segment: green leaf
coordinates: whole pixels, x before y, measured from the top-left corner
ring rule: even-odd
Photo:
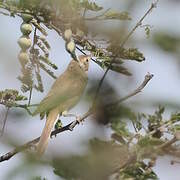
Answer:
[[[154,180],[158,180],[158,178],[156,174],[154,173],[152,169],[147,166],[149,165],[147,165],[143,162],[136,162],[135,164],[131,165],[120,171],[120,179],[129,180]]]
[[[168,34],[164,32],[161,32],[154,34],[154,38],[153,39],[155,44],[157,44],[162,50],[167,51],[173,53],[178,52],[178,51],[180,44],[180,38],[179,36],[171,35],[173,34]]]
[[[50,61],[50,59],[44,56],[41,56],[40,54],[39,59],[44,62],[48,65],[52,67],[53,69],[57,70],[58,68],[55,64]]]
[[[111,141],[103,141],[96,139],[95,140],[91,140],[89,144],[89,151],[84,154],[81,156],[76,155],[63,157],[59,158],[59,157],[54,158],[53,162],[54,172],[54,173],[62,178],[70,180],[100,180],[109,179],[109,177],[112,173],[117,167],[122,166],[127,161],[129,153],[127,147],[116,144]]]
[[[18,95],[15,100],[16,101],[23,101],[28,99],[28,98],[22,95]]]
[[[43,63],[39,62],[39,64],[41,68],[42,69],[53,78],[56,79],[56,77],[52,71],[48,69],[47,68]]]
[[[127,124],[126,123],[122,121],[118,121],[117,123],[117,121],[113,121],[111,125],[111,128],[119,135],[124,136],[122,137],[127,137],[131,136],[131,134],[128,129],[127,126]]]
[[[180,132],[180,124],[177,124],[173,125],[173,126],[168,129],[173,132],[173,134],[177,132]]]
[[[139,139],[136,145],[137,158],[138,160],[142,160],[146,158],[151,158],[155,157],[159,154],[162,154],[163,153],[161,149],[160,148],[156,148],[158,147],[164,143],[164,141],[158,138],[151,137],[147,135],[139,137]]]
[[[42,81],[41,76],[39,72],[36,72],[36,76],[38,83],[39,84],[34,86],[36,90],[40,91],[41,92],[45,91],[44,90]]]
[[[62,127],[63,125],[60,119],[59,118],[55,125],[55,129],[63,128]]]
[[[112,54],[116,54],[117,56],[118,57],[123,59],[124,60],[134,60],[140,62],[144,61],[145,59],[144,55],[136,48],[128,48],[130,49],[121,48],[121,46],[120,45],[116,43],[114,43],[110,44],[107,48],[107,52],[108,51],[112,52]]]
[[[18,91],[13,89],[5,89],[4,91],[0,91],[0,100],[7,101],[18,101],[27,100],[27,97],[26,97],[22,95],[20,95]]]
[[[130,118],[136,131],[140,131],[142,128],[142,122],[141,121],[144,116],[143,115],[143,114],[138,113],[136,116],[134,112],[134,116],[131,117],[133,118]]]
[[[142,136],[138,142],[138,145],[143,148],[146,148],[151,147],[152,148],[154,146],[160,145],[164,142],[163,141],[157,138],[150,137],[148,136],[144,136],[143,138]]]
[[[124,11],[125,12],[118,12],[114,10],[111,10],[107,11],[104,15],[105,19],[109,19],[124,20],[131,20],[131,17],[130,17],[128,12]]]
[[[81,4],[81,6],[87,9],[88,10],[95,11],[99,11],[103,9],[103,7],[99,6],[94,2],[89,2],[88,0],[84,0]]]
[[[125,75],[129,76],[133,75],[124,67],[119,65],[120,66],[111,65],[110,68],[111,70]]]
[[[146,60],[145,59],[144,55],[136,48],[128,48],[130,49],[125,50],[127,49],[124,49],[122,55],[120,56],[124,59],[135,60],[139,62]]]
[[[148,26],[145,27],[145,32],[148,39],[150,36],[150,27]]]

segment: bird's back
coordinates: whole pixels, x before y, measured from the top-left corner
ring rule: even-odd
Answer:
[[[87,83],[87,74],[81,69],[77,61],[72,60],[65,72],[57,78],[46,97],[42,100],[40,104],[34,114],[42,113],[43,112],[47,112],[54,108],[58,107],[60,113],[71,108],[78,102],[81,96],[82,95]]]

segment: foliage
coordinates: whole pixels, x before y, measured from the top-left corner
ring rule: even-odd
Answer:
[[[27,97],[26,97],[22,95],[20,95],[18,91],[13,89],[5,89],[4,91],[0,91],[0,102],[1,104],[5,104],[7,106],[11,104],[15,103],[19,101],[22,101],[27,100]]]
[[[137,162],[137,163],[132,166],[132,165],[128,167],[123,171],[120,174],[120,178],[118,179],[126,179],[131,178],[135,180],[150,180],[148,179],[154,180],[158,180],[158,178],[156,174],[155,174],[151,168],[143,162]]]
[[[164,32],[159,32],[155,34],[154,35],[154,41],[162,50],[173,53],[176,52],[178,52],[180,43],[180,37],[176,36],[177,35],[168,34]]]
[[[55,79],[55,74],[45,65],[47,65],[54,69],[57,69],[57,66],[50,61],[48,57],[49,55],[48,51],[50,48],[50,46],[46,39],[47,34],[46,29],[41,25],[45,25],[47,28],[56,30],[61,37],[67,28],[71,28],[73,33],[73,38],[77,46],[82,49],[90,52],[97,58],[95,62],[103,68],[106,67],[110,67],[110,69],[116,72],[121,73],[125,75],[132,75],[124,66],[116,64],[119,60],[122,65],[123,61],[127,59],[139,61],[145,60],[144,56],[136,49],[132,48],[126,49],[119,46],[122,42],[114,43],[107,43],[110,42],[108,38],[106,39],[107,45],[103,51],[99,46],[99,42],[88,40],[87,39],[91,38],[92,34],[88,27],[88,21],[93,20],[95,21],[100,18],[106,20],[110,19],[123,20],[131,20],[127,12],[117,12],[111,9],[94,17],[88,17],[85,15],[86,11],[93,11],[98,12],[103,10],[103,7],[98,6],[95,2],[91,2],[87,0],[72,0],[64,1],[66,0],[54,1],[52,2],[48,0],[44,1],[29,1],[27,0],[15,1],[2,1],[0,5],[1,8],[10,12],[9,16],[15,17],[16,15],[22,17],[24,23],[34,26],[35,29],[34,38],[32,39],[33,43],[24,50],[24,54],[20,53],[19,59],[22,66],[22,75],[18,77],[22,84],[22,89],[24,92],[29,91],[33,88],[39,91],[43,91],[43,85],[40,74],[40,68]],[[38,30],[42,35],[37,35],[36,30]],[[38,85],[35,84],[35,76],[37,80]],[[26,45],[26,41],[21,47],[22,48]],[[24,29],[22,33],[27,34],[27,29],[24,33]],[[79,31],[84,36],[79,36]],[[115,63],[111,64],[112,58]],[[26,35],[28,38],[30,33]],[[96,34],[96,38],[100,35]],[[111,56],[117,54],[117,56]]]
[[[112,176],[115,180],[121,179],[125,179],[132,178],[136,180],[143,179],[158,179],[157,175],[153,172],[152,168],[155,164],[157,157],[168,153],[168,148],[171,152],[171,146],[167,147],[163,146],[167,139],[166,138],[167,128],[168,130],[170,126],[176,128],[180,121],[179,114],[173,114],[169,120],[164,121],[162,115],[164,110],[163,106],[158,108],[153,115],[136,114],[126,110],[127,114],[125,115],[123,109],[121,114],[117,109],[118,116],[116,116],[116,119],[109,122],[113,130],[112,135],[112,141],[103,141],[99,139],[93,139],[89,141],[89,146],[88,151],[85,155],[77,156],[60,157],[53,160],[54,173],[66,179],[105,179]],[[128,117],[126,116],[133,118],[132,123],[135,123],[134,119],[143,119],[143,121],[138,121],[140,129],[136,128],[134,132],[130,131],[129,126],[125,125],[127,121],[123,122],[123,117]],[[159,124],[156,123],[156,127],[147,129],[145,135],[141,133],[143,125],[145,121],[148,123],[147,127],[151,127],[152,123],[159,122]],[[160,130],[162,136],[156,136]],[[148,159],[148,163],[143,162],[146,159]],[[109,115],[110,118],[114,116]],[[168,132],[171,134],[171,131]]]
[[[53,165],[55,174],[56,174],[67,179],[97,179],[102,180],[100,179],[105,179],[111,174],[118,163],[120,164],[127,159],[128,155],[127,148],[116,144],[115,142],[111,141],[107,142],[96,139],[92,139],[89,143],[89,150],[90,152],[84,156],[71,156],[66,158],[54,159],[53,161]]]
[[[147,37],[150,37],[151,30],[149,25],[142,25],[144,19],[155,7],[156,3],[153,3],[145,15],[140,19],[132,30],[127,34],[126,27],[127,23],[132,20],[128,11],[119,11],[112,9],[106,9],[94,1],[86,0],[31,0],[0,0],[0,14],[6,15],[12,17],[20,17],[22,21],[20,28],[22,35],[17,42],[20,47],[18,58],[21,68],[21,73],[18,77],[21,83],[21,89],[23,93],[30,91],[29,99],[25,96],[20,94],[17,90],[11,89],[6,89],[0,92],[0,103],[8,108],[18,107],[26,110],[30,114],[29,108],[32,106],[31,101],[31,95],[33,90],[43,92],[44,88],[40,72],[44,71],[50,76],[55,79],[56,78],[54,70],[58,69],[57,65],[53,63],[49,57],[51,46],[47,39],[48,31],[55,31],[65,42],[65,50],[77,61],[76,50],[84,54],[91,54],[95,63],[103,69],[110,70],[126,76],[131,76],[132,72],[124,65],[126,61],[141,63],[146,59],[143,53],[136,47],[132,47],[131,43],[125,46],[130,37],[138,27],[144,27],[145,32]],[[101,140],[97,138],[88,141],[88,149],[85,153],[80,155],[62,156],[55,157],[51,163],[46,161],[43,163],[52,166],[55,174],[65,179],[80,179],[84,180],[95,179],[102,180],[110,178],[116,180],[124,179],[131,180],[159,179],[152,169],[155,165],[156,160],[159,156],[166,155],[172,155],[179,157],[179,148],[174,142],[179,141],[180,123],[180,113],[176,112],[169,117],[169,119],[164,119],[165,108],[161,106],[152,114],[135,112],[127,106],[117,104],[111,107],[106,105],[119,99],[119,94],[107,83],[100,93],[97,93],[94,81],[89,89],[89,94],[88,98],[92,99],[91,95],[95,92],[98,96],[93,103],[96,109],[93,116],[94,122],[102,129],[108,129],[111,135],[105,140]],[[164,50],[172,53],[179,52],[179,47],[180,41],[178,37],[163,33],[158,33],[154,35],[154,42]],[[114,30],[112,26],[109,31],[105,29],[99,31],[92,24],[100,24],[104,27],[102,23],[108,23],[113,21],[117,22],[122,21],[125,26]],[[64,128],[60,118],[55,125],[55,132]],[[22,148],[17,148],[12,152],[18,153],[18,150],[26,148],[29,144],[25,144]],[[19,100],[23,102],[28,99],[29,103],[19,104]],[[33,179],[46,179],[39,176]],[[45,115],[45,113],[41,113],[41,120]],[[98,87],[100,89],[103,78]],[[29,160],[33,161],[32,156]],[[32,147],[32,141],[29,146]]]

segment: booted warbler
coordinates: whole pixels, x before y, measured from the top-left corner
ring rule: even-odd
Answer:
[[[44,128],[41,135],[40,140],[37,146],[37,153],[39,154],[43,154],[48,144],[48,142],[51,132],[56,121],[58,116],[61,115],[64,111],[68,111],[69,110],[77,104],[86,86],[88,79],[87,73],[89,65],[90,58],[91,57],[86,55],[82,55],[78,57],[79,61],[71,60],[71,61],[68,66],[64,73],[59,76],[54,83],[46,97],[42,100],[34,113],[34,115],[38,114],[39,113],[48,112],[48,114]]]

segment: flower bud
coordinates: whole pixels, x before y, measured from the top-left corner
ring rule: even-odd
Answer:
[[[32,43],[30,38],[27,36],[21,36],[18,41],[18,43],[22,50],[25,51],[30,48]]]
[[[29,35],[32,31],[32,25],[27,23],[23,23],[21,24],[21,28],[20,28],[22,33],[24,34],[22,35]]]

